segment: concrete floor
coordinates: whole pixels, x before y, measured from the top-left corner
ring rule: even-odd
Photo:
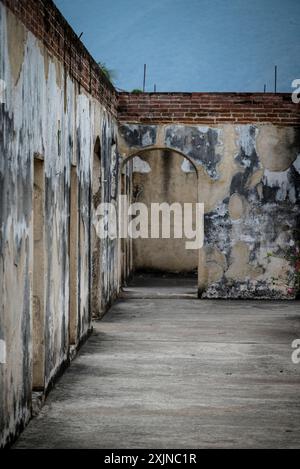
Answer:
[[[300,303],[291,302],[202,301],[194,298],[194,281],[140,278],[127,289],[123,296],[111,309],[103,321],[95,324],[95,332],[52,392],[38,417],[32,420],[15,447],[24,448],[235,448],[271,447],[275,448],[300,447],[300,365],[294,365],[291,360],[291,342],[300,336]]]

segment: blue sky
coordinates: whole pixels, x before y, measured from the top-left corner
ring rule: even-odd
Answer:
[[[116,72],[115,85],[122,89],[130,91],[135,88],[141,88],[143,79],[143,64],[147,62],[148,70],[146,90],[151,92],[155,83],[158,91],[262,91],[265,83],[268,91],[273,91],[274,83],[274,65],[278,65],[278,91],[290,92],[292,79],[300,78],[300,0],[55,0],[56,4],[78,35],[83,32],[82,41],[97,61],[105,62],[107,66]]]

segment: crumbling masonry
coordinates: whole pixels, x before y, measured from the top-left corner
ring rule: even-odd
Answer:
[[[42,399],[91,330],[92,316],[101,317],[119,293],[121,285],[136,267],[175,271],[198,269],[199,296],[209,298],[289,298],[284,278],[292,268],[283,254],[295,241],[295,229],[299,226],[300,180],[300,110],[288,94],[210,93],[117,93],[54,5],[51,0],[0,0],[0,78],[5,84],[0,106],[0,302],[0,335],[1,347],[0,380],[0,445],[5,446],[17,436],[32,416],[32,403],[35,397]],[[205,244],[203,249],[185,258],[179,246],[176,260],[168,248],[158,257],[154,250],[161,247],[154,242],[143,251],[137,243],[97,239],[92,222],[94,210],[100,202],[115,201],[121,192],[134,196],[136,183],[149,187],[160,197],[159,188],[164,184],[166,197],[196,200],[205,203]],[[272,277],[284,279],[274,285]]]

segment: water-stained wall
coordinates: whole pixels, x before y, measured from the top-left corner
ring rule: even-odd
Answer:
[[[101,200],[108,201],[117,197],[118,165],[116,148],[117,120],[107,108],[94,98],[70,76],[67,67],[50,53],[45,45],[29,32],[10,10],[0,3],[0,76],[6,86],[0,105],[0,221],[0,339],[7,356],[0,365],[0,446],[10,441],[30,419],[34,366],[33,355],[34,341],[39,340],[38,346],[42,347],[45,358],[41,364],[45,371],[36,388],[40,391],[46,390],[54,377],[69,358],[70,313],[73,317],[72,344],[76,346],[91,330],[91,225],[92,175],[94,146],[98,136],[100,141]],[[116,295],[119,287],[117,241],[108,240],[101,248],[99,265],[101,281],[100,295],[103,311]],[[72,226],[74,249],[70,250],[70,184],[71,166],[78,186],[73,202],[74,213],[78,213],[78,226]],[[77,299],[70,310],[70,251],[78,253],[77,262],[73,262],[73,277],[77,286]],[[39,281],[35,272],[41,256],[44,260],[44,278],[35,295],[32,284]],[[41,162],[43,174],[39,188],[35,182],[34,164],[37,160]],[[43,250],[36,251],[34,245],[43,240]],[[38,217],[41,223],[34,224]]]
[[[205,207],[205,218],[204,222],[205,236],[204,246],[199,253],[199,294],[205,298],[293,298],[296,293],[288,289],[289,276],[293,273],[294,267],[287,258],[287,254],[298,238],[300,210],[300,132],[297,126],[285,126],[270,124],[223,124],[211,126],[168,124],[157,125],[129,124],[123,123],[120,127],[120,152],[124,159],[136,154],[142,158],[150,150],[161,149],[180,152],[192,161],[197,168],[198,178],[199,202],[203,202]],[[163,170],[159,182],[156,174],[152,183],[154,187],[162,181]],[[182,187],[178,183],[177,196],[180,203]],[[163,264],[164,251],[160,250],[160,263]],[[166,270],[168,270],[168,257],[166,253]],[[147,176],[151,181],[151,172]]]
[[[216,93],[117,93],[51,0],[27,0],[23,2],[0,0],[0,387],[0,447],[11,442],[32,416],[32,389],[44,394],[91,329],[92,312],[99,319],[117,295],[121,284],[134,268],[132,240],[105,239],[99,242],[95,237],[98,203],[115,201],[122,190],[134,201],[135,193],[132,174],[162,199],[158,189],[163,183],[171,188],[166,201],[195,199],[194,173],[190,173],[189,163],[196,168],[198,201],[205,204],[205,244],[198,254],[199,294],[209,298],[294,298],[287,293],[286,278],[293,269],[286,257],[287,250],[295,244],[300,212],[300,178],[299,105],[293,104],[289,95]],[[158,150],[169,159],[152,161],[153,173],[143,173],[145,153]],[[157,245],[149,253],[162,269],[170,270],[170,254],[164,265],[163,251],[158,258]],[[185,257],[181,249],[181,264],[188,270],[195,265],[195,257]],[[138,171],[134,171],[133,156],[139,156]],[[122,176],[121,169],[125,159],[130,159]],[[99,222],[108,226],[108,218]]]

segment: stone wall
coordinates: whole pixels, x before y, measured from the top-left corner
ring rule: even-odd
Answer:
[[[298,126],[283,126],[276,124],[262,124],[255,122],[248,124],[217,124],[213,126],[179,124],[151,124],[123,123],[120,127],[119,151],[124,159],[138,155],[141,159],[150,151],[166,151],[171,159],[174,151],[184,156],[192,162],[197,169],[198,181],[199,202],[203,202],[205,207],[205,243],[199,254],[199,296],[206,298],[294,298],[288,291],[288,279],[294,270],[286,258],[289,249],[294,246],[299,234],[300,200],[300,134]],[[164,184],[162,171],[160,180],[156,177],[151,183],[155,186]],[[178,184],[177,193],[179,203],[181,188]],[[159,262],[163,263],[164,251]],[[151,181],[151,171],[147,176]]]

